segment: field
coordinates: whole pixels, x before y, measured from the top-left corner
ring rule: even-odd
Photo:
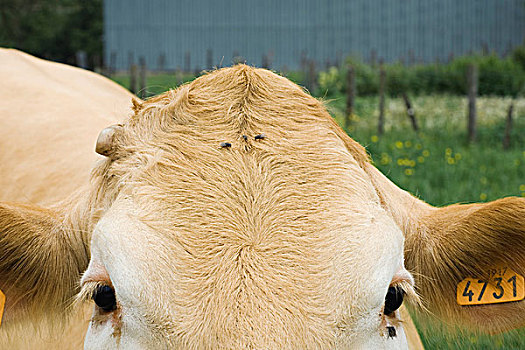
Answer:
[[[374,97],[357,98],[353,122],[347,131],[355,139],[367,148],[376,166],[399,186],[409,191],[431,204],[440,206],[458,202],[466,203],[492,200],[505,196],[525,196],[525,99],[518,100],[515,105],[514,123],[511,138],[511,147],[503,152],[502,145],[507,109],[511,100],[506,98],[479,98],[477,106],[478,110],[478,138],[475,144],[466,143],[466,117],[467,99],[459,96],[423,96],[413,98],[413,105],[421,130],[417,133],[412,130],[401,99],[386,99],[385,134],[380,137],[377,133],[378,98]],[[327,101],[329,110],[339,123],[343,125],[344,98]]]
[[[358,97],[352,123],[346,132],[367,148],[375,165],[395,183],[431,204],[439,206],[455,203],[484,202],[507,196],[525,196],[525,99],[516,99],[511,145],[508,150],[503,151],[502,144],[507,109],[511,101],[509,98],[485,97],[478,99],[478,138],[475,144],[466,143],[466,98],[459,96],[422,96],[411,98],[420,127],[417,133],[412,130],[401,99],[386,99],[385,134],[377,135],[378,97]],[[427,349],[517,349],[525,347],[525,329],[494,336],[463,334],[446,335],[444,331],[434,329],[422,333],[422,339]],[[148,78],[148,92],[152,94],[160,93],[182,81],[191,80],[191,76],[156,75]],[[343,125],[345,97],[341,96],[326,101],[327,108],[339,123]],[[113,78],[128,88],[129,77],[122,75]]]

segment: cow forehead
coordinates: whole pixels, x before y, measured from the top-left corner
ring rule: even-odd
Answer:
[[[375,200],[373,190],[353,163],[323,171],[320,180],[321,169],[309,169],[303,179],[273,167],[274,177],[264,173],[266,165],[247,167],[245,161],[243,171],[236,171],[237,167],[222,168],[222,182],[208,174],[197,174],[194,168],[163,170],[169,185],[153,181],[148,175],[133,184],[133,188],[123,192],[99,223],[94,236],[94,249],[105,265],[123,305],[133,312],[147,316],[148,323],[177,334],[183,333],[194,339],[203,339],[217,334],[228,335],[238,326],[240,332],[258,332],[251,326],[254,321],[261,330],[280,327],[281,334],[288,334],[286,329],[293,329],[299,334],[310,334],[312,338],[304,341],[310,344],[318,339],[330,339],[336,327],[351,333],[360,332],[361,318],[377,316],[390,280],[401,263],[403,238],[400,232]]]
[[[119,181],[119,195],[97,225],[93,238],[93,254],[105,265],[125,312],[144,315],[148,323],[163,335],[200,340],[201,347],[219,343],[226,347],[240,347],[242,343],[232,343],[242,335],[258,344],[295,344],[332,346],[335,333],[357,334],[364,328],[373,328],[391,278],[401,264],[403,240],[401,232],[381,207],[377,194],[361,164],[367,159],[362,150],[343,137],[320,103],[283,78],[246,67],[239,67],[210,75],[149,102],[125,125],[120,150],[122,157],[115,160],[108,171]]]

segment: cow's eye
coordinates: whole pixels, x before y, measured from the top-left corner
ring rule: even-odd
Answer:
[[[114,290],[112,287],[105,285],[98,287],[93,294],[92,298],[96,304],[101,309],[106,312],[110,312],[116,309],[116,299]]]
[[[403,298],[405,293],[403,289],[396,287],[392,287],[392,286],[388,288],[388,291],[385,297],[384,314],[385,315],[389,316],[400,307],[403,302]]]

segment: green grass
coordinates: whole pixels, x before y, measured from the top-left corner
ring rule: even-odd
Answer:
[[[413,105],[420,127],[417,133],[412,130],[401,99],[387,99],[385,133],[377,135],[378,97],[363,97],[357,99],[353,121],[347,132],[356,140],[366,147],[375,165],[395,183],[433,205],[441,206],[453,203],[484,202],[507,196],[525,196],[525,99],[516,100],[511,148],[503,152],[502,143],[506,112],[510,102],[509,98],[486,97],[478,99],[478,138],[475,144],[466,143],[466,98],[458,96],[422,96],[413,98]],[[499,335],[447,334],[445,330],[433,329],[422,333],[422,339],[426,349],[514,349],[525,348],[525,328]],[[191,75],[160,74],[148,76],[148,94],[156,94],[192,79]],[[329,111],[339,123],[343,125],[345,97],[341,96],[326,102]],[[113,78],[125,87],[129,87],[129,77],[122,75]],[[301,75],[290,73],[292,80],[301,81]]]
[[[504,333],[493,335],[471,334],[465,333],[451,334],[446,332],[445,328],[439,325],[434,325],[426,328],[421,322],[414,318],[417,327],[420,332],[421,338],[426,350],[434,349],[438,350],[447,349],[454,350],[458,349],[471,350],[485,349],[489,350],[496,349],[525,349],[525,328],[522,328]]]

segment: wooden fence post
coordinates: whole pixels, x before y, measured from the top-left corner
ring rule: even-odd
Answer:
[[[308,63],[307,54],[305,50],[303,50],[302,52],[301,50],[300,61],[300,70],[304,72],[308,71],[307,70],[307,67]]]
[[[311,94],[313,93],[317,86],[317,81],[316,62],[313,60],[309,60],[308,64],[307,79],[307,87]]]
[[[381,135],[384,133],[385,113],[385,95],[386,77],[386,73],[382,61],[380,64],[379,87],[379,111],[378,130],[378,134]]]
[[[166,62],[166,57],[165,53],[161,53],[159,56],[158,61],[158,70],[162,72],[166,71],[165,70]]]
[[[129,89],[131,93],[136,94],[138,90],[137,87],[137,66],[134,64],[133,63],[130,67],[130,85]]]
[[[181,69],[178,67],[175,72],[175,76],[177,85],[179,86],[183,84],[184,82],[184,75]]]
[[[376,66],[377,60],[377,51],[374,49],[372,49],[370,55],[370,64],[374,67]],[[382,58],[380,61],[380,65],[382,65]]]
[[[506,120],[505,131],[503,141],[503,149],[506,150],[510,147],[510,141],[512,128],[512,124],[514,105],[514,101],[511,101],[511,103],[508,108]]]
[[[407,94],[403,91],[402,96],[406,107],[407,113],[407,114],[411,122],[413,128],[416,133],[419,129],[416,118],[415,117],[415,112],[409,99]]]
[[[262,56],[261,64],[261,68],[267,69],[271,69],[270,68],[269,58],[268,55],[264,54]]]
[[[146,62],[144,57],[140,57],[139,61],[140,67],[139,81],[139,85],[138,96],[141,98],[145,98],[147,94],[146,87]]]
[[[128,51],[128,66],[130,69],[132,65],[135,64],[134,59],[134,53],[132,51]]]
[[[338,50],[336,54],[335,62],[334,63],[336,67],[340,68],[342,66],[343,62],[342,56],[342,51],[340,50]]]
[[[474,142],[476,139],[476,99],[478,91],[478,69],[476,65],[470,64],[467,70],[468,99],[468,142]]]
[[[191,56],[189,51],[186,51],[184,57],[184,72],[189,73],[191,72]]]
[[[353,66],[349,65],[348,67],[346,83],[347,96],[346,105],[346,110],[344,124],[345,130],[349,127],[352,122],[353,110],[354,110],[355,102],[356,89],[355,80],[355,72]]]

